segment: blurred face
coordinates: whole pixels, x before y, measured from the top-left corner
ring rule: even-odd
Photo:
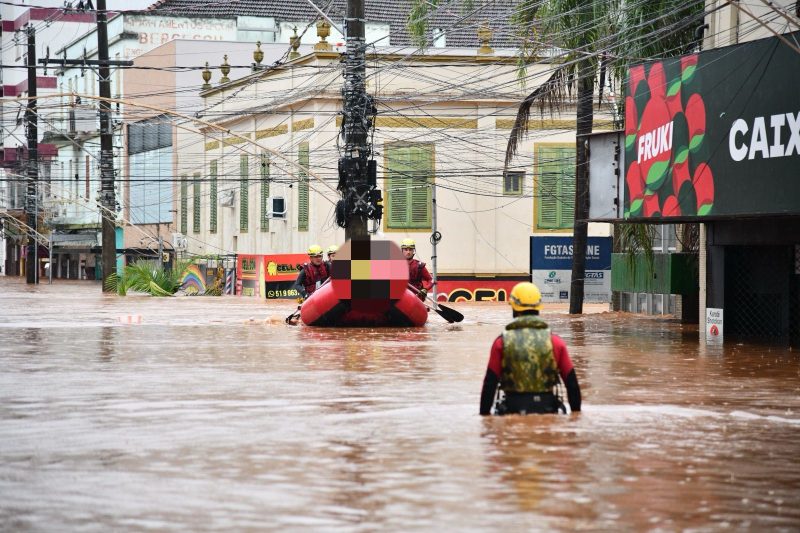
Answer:
[[[401,250],[407,260],[408,260],[412,259],[415,253],[415,248],[407,247],[402,247]]]
[[[323,259],[323,257],[321,253],[317,255],[309,255],[310,261],[313,265],[318,266],[322,263]]]
[[[336,252],[328,252],[327,257],[329,261],[331,261],[335,258]]]

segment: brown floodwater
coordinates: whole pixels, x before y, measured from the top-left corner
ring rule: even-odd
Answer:
[[[583,391],[584,411],[571,416],[479,417],[478,401],[490,344],[510,317],[503,303],[451,304],[468,318],[451,326],[432,313],[427,327],[416,329],[317,329],[283,324],[293,304],[232,297],[153,297],[103,295],[96,283],[61,282],[31,288],[18,279],[0,277],[0,531],[282,530],[327,531],[492,530],[798,530],[800,522],[800,357],[789,349],[734,343],[710,347],[698,343],[697,329],[667,319],[601,312],[575,317],[545,309],[544,316],[569,345]]]

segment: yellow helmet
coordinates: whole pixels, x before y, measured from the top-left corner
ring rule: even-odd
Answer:
[[[522,282],[514,286],[509,296],[509,302],[513,310],[520,312],[533,310],[537,311],[541,311],[541,293],[539,289],[535,284],[528,282]]]
[[[414,239],[408,238],[401,240],[401,248],[411,248],[415,249],[415,243]]]
[[[309,246],[308,251],[309,252],[307,252],[309,256],[321,256],[323,252],[323,251],[322,247],[316,244],[312,244],[314,245]]]
[[[327,250],[327,255],[334,254],[338,251],[338,246],[336,245],[330,245]]]

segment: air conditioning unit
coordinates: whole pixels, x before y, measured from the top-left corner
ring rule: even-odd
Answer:
[[[187,237],[181,233],[172,233],[172,242],[174,250],[178,251],[187,249],[188,245]]]
[[[268,216],[271,218],[279,218],[281,219],[286,218],[287,210],[286,202],[284,197],[280,196],[271,196],[269,198],[268,207],[269,205]]]
[[[219,192],[219,202],[220,206],[227,207],[235,207],[236,193],[235,189],[227,189]]]

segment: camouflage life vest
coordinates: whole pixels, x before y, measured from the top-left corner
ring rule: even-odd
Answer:
[[[553,387],[558,384],[558,373],[549,326],[537,316],[529,315],[524,315],[517,318],[507,326],[502,335],[503,341],[502,368],[500,382],[502,389],[506,392],[551,392]]]

